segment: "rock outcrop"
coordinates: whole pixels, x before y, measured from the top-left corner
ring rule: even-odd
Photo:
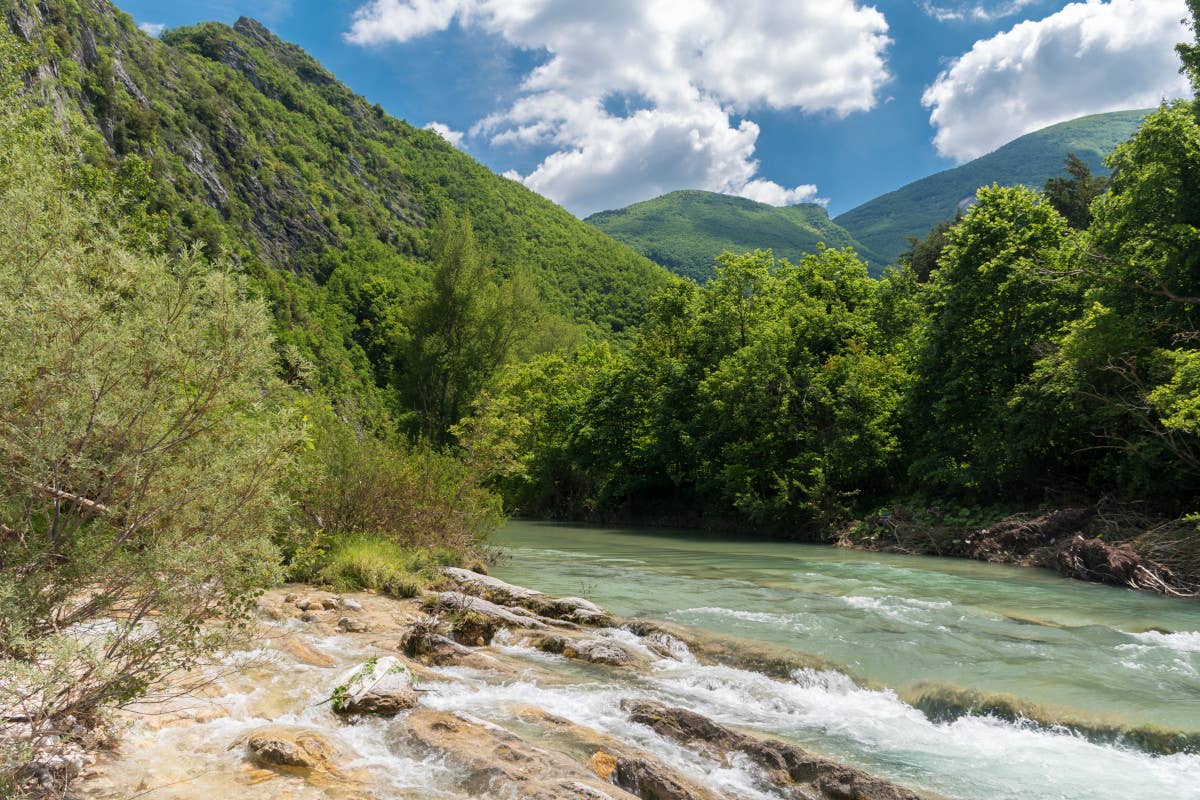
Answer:
[[[342,748],[336,744],[323,732],[315,728],[287,725],[266,725],[251,732],[244,740],[248,757],[259,766],[270,768],[307,771],[312,770],[330,772],[335,769],[338,759],[344,756]]]
[[[535,590],[510,584],[493,577],[461,568],[446,567],[442,571],[443,575],[457,585],[461,591],[495,603],[524,608],[544,617],[590,625],[605,625],[611,622],[611,616],[598,606],[586,599],[575,597],[554,597]]]
[[[485,721],[448,713],[422,709],[411,714],[399,734],[428,751],[442,754],[468,771],[462,787],[472,796],[497,795],[512,800],[633,800],[637,796],[603,780],[590,770],[564,755],[536,747],[511,732]]]
[[[922,800],[922,796],[909,790],[855,769],[812,754],[796,746],[776,740],[754,738],[725,728],[703,716],[687,710],[649,701],[628,701],[621,706],[629,713],[631,721],[645,725],[661,735],[691,748],[696,748],[717,759],[727,759],[734,754],[741,754],[766,771],[774,783],[795,788],[814,800]]]
[[[396,657],[388,656],[371,661],[342,675],[332,692],[331,699],[334,710],[344,714],[370,714],[382,716],[391,716],[416,706],[419,700],[412,684],[412,672],[408,665]]]

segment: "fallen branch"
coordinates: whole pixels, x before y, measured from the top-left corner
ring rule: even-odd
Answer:
[[[32,483],[33,488],[52,498],[73,503],[98,515],[108,513],[108,508],[103,504],[75,494],[40,483]]]

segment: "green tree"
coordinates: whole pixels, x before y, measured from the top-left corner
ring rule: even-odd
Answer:
[[[1047,180],[1043,190],[1050,203],[1067,221],[1070,226],[1078,230],[1085,230],[1090,224],[1092,219],[1091,206],[1093,201],[1107,190],[1109,179],[1105,176],[1093,176],[1087,164],[1074,153],[1069,153],[1065,160],[1065,170],[1067,177],[1054,177]]]
[[[412,406],[421,414],[420,433],[433,443],[446,442],[452,426],[461,420],[482,388],[513,353],[522,338],[530,331],[539,313],[536,288],[520,269],[500,284],[494,279],[491,258],[478,244],[469,219],[456,217],[448,212],[443,215],[434,236],[432,282],[426,298],[415,307],[410,327],[412,344],[403,370]]]
[[[916,380],[908,399],[906,414],[912,449],[911,479],[925,486],[994,493],[1002,488],[1016,489],[1029,480],[1030,472],[1010,446],[1008,402],[1015,388],[1028,378],[1040,352],[1077,306],[1076,293],[1070,283],[1047,280],[1046,274],[1068,232],[1065,220],[1040,195],[1022,187],[994,187],[980,189],[979,202],[949,234],[950,240],[930,287],[930,318],[922,337]]]

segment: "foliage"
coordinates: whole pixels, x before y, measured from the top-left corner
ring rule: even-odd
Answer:
[[[1105,158],[1120,143],[1133,134],[1149,111],[1141,110],[1094,115],[1055,125],[1019,138],[978,159],[922,179],[866,203],[836,217],[833,221],[888,264],[896,261],[910,237],[923,237],[937,224],[952,217],[963,201],[973,198],[978,188],[995,183],[1004,186],[1020,185],[1040,189],[1048,179],[1060,173],[1064,157],[1069,153],[1077,153],[1093,172],[1103,171]]]
[[[419,410],[422,420],[422,434],[431,441],[442,441],[453,424],[460,420],[471,402],[500,366],[509,360],[521,342],[535,326],[539,316],[537,292],[521,270],[499,285],[492,280],[488,258],[477,245],[470,222],[446,215],[441,222],[435,239],[432,286],[427,296],[419,302],[413,316],[407,387],[413,397],[410,406]]]
[[[474,552],[503,519],[498,497],[480,485],[471,468],[453,455],[395,437],[387,439],[374,435],[335,412],[327,402],[319,400],[305,405],[311,429],[311,449],[294,471],[291,490],[295,499],[293,533],[283,548],[294,569],[311,572],[312,566],[336,541],[363,535],[378,537],[404,548],[443,548],[462,553]]]
[[[123,201],[95,187],[57,126],[42,113],[18,111],[19,103],[6,103],[0,115],[0,437],[0,717],[27,721],[22,738],[34,751],[77,724],[90,729],[113,707],[136,700],[218,648],[243,627],[257,591],[277,576],[278,555],[269,538],[286,510],[282,480],[299,438],[299,425],[284,407],[266,308],[248,295],[244,281],[226,266],[211,267],[190,251],[168,257],[140,254],[124,244],[140,235],[111,222],[106,212]]]
[[[1046,181],[1043,191],[1051,205],[1065,218],[1071,227],[1080,230],[1087,229],[1092,220],[1091,203],[1108,189],[1109,179],[1106,175],[1093,176],[1087,163],[1081,159],[1074,153],[1069,153],[1065,161],[1066,177],[1057,176]]]
[[[428,549],[404,547],[389,539],[376,536],[353,536],[338,540],[310,573],[303,576],[341,591],[373,590],[396,597],[414,597],[435,578],[440,567],[462,565],[463,553],[442,548]]]
[[[89,164],[101,173],[141,175],[140,212],[156,222],[155,247],[168,253],[200,242],[209,257],[223,253],[244,266],[254,290],[266,298],[275,317],[279,351],[291,382],[339,398],[350,396],[376,427],[398,421],[407,430],[433,429],[413,415],[410,364],[395,353],[413,345],[409,333],[420,299],[433,283],[438,244],[437,223],[446,213],[471,221],[482,250],[490,254],[489,280],[539,297],[547,324],[579,328],[591,336],[621,338],[641,318],[652,294],[672,279],[665,271],[517,183],[494,174],[432,132],[393,119],[348,90],[310,56],[246,18],[232,27],[215,23],[172,29],[158,41],[137,30],[130,18],[107,5],[60,0],[13,0],[11,19],[23,19],[37,61],[49,67],[37,72],[37,96],[47,105],[78,109],[89,122],[79,146]]]
[[[950,240],[949,232],[963,220],[961,210],[953,220],[946,220],[935,225],[924,238],[912,236],[906,237],[910,248],[899,256],[898,264],[912,271],[919,281],[927,282],[938,267],[941,257]]]
[[[687,284],[661,294],[629,354],[590,351],[571,359],[552,357],[511,370],[480,400],[473,418],[464,425],[464,442],[490,455],[510,502],[531,504],[534,509],[559,513],[600,512],[653,505],[655,497],[699,497],[716,509],[725,507],[766,528],[801,526],[840,515],[854,491],[887,485],[898,449],[894,411],[907,375],[902,360],[885,352],[877,283],[868,277],[865,265],[849,251],[822,250],[795,263],[776,261],[769,251],[721,257],[716,277],[702,288]]]
[[[930,286],[928,326],[923,333],[915,380],[906,402],[912,478],[947,490],[994,491],[1027,485],[1032,453],[1023,451],[1013,432],[1023,422],[1007,406],[1014,389],[1030,376],[1038,353],[1065,320],[1076,301],[1072,285],[1045,281],[1042,273],[1066,238],[1066,222],[1047,202],[1029,189],[990,187],[979,191],[979,202],[952,231]],[[1029,438],[1046,442],[1044,429]]]
[[[830,220],[824,208],[814,203],[775,207],[744,198],[701,191],[687,190],[674,192],[618,210],[601,212],[588,217],[585,221],[677,274],[703,283],[713,277],[716,258],[723,252],[743,252],[757,248],[769,248],[781,257],[796,259],[816,251],[819,243],[835,248],[853,247],[878,271],[886,262],[863,247],[848,233]]]

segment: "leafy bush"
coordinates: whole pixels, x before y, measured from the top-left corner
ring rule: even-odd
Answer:
[[[337,541],[366,534],[404,548],[442,549],[462,554],[474,553],[504,519],[499,497],[480,485],[471,469],[454,455],[400,439],[385,439],[337,415],[325,401],[315,401],[308,404],[311,435],[308,452],[293,476],[293,527],[305,533],[292,537],[285,545],[285,553],[301,569]]]
[[[437,570],[444,566],[457,566],[463,562],[463,554],[445,549],[411,549],[379,537],[354,537],[335,543],[312,574],[314,579],[341,591],[353,591],[369,589],[397,597],[414,597],[437,576]]]
[[[0,729],[7,753],[31,753],[61,740],[60,732],[93,728],[111,708],[140,698],[226,642],[245,622],[257,590],[277,576],[278,555],[269,538],[284,506],[280,485],[299,430],[282,407],[268,314],[262,304],[249,298],[241,277],[185,253],[173,258],[146,256],[125,248],[126,233],[103,217],[114,198],[87,197],[79,189],[80,171],[54,122],[17,111],[6,101],[0,116],[0,359],[0,719],[20,720],[23,726]],[[30,775],[30,765],[9,762],[2,769],[12,778]]]

